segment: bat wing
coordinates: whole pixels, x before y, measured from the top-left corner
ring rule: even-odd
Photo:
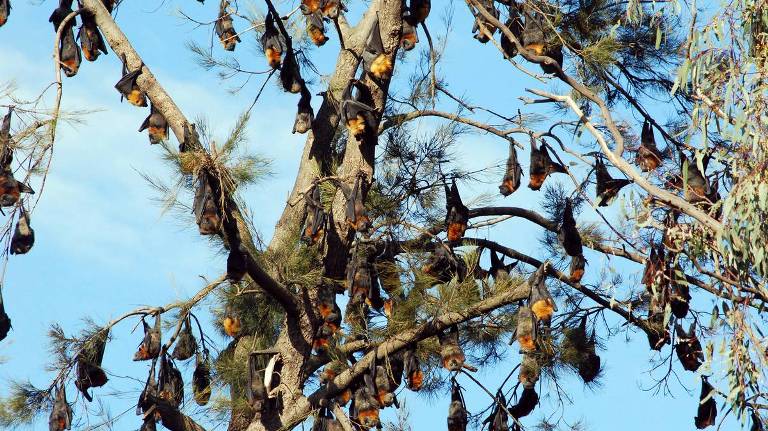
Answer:
[[[137,78],[141,73],[141,68],[134,71],[126,73],[115,85],[115,87],[120,93],[125,94],[130,93],[134,85]]]
[[[150,113],[144,120],[141,125],[138,131],[141,132],[145,130],[150,127],[150,120],[154,114]]]

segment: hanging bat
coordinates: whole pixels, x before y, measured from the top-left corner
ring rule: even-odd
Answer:
[[[133,71],[128,72],[125,54],[122,57],[122,77],[114,87],[120,92],[122,102],[123,97],[134,106],[143,107],[147,107],[147,100],[146,95],[143,90],[140,89],[137,83],[138,76],[142,73],[143,65]]]
[[[660,166],[662,158],[662,154],[657,148],[653,129],[650,123],[646,120],[642,126],[640,146],[637,151],[635,162],[641,169],[644,172],[649,172],[654,170]]]
[[[291,49],[286,52],[285,60],[280,69],[280,78],[283,89],[288,92],[295,94],[298,94],[301,90],[304,84],[300,71],[300,68],[295,55]]]
[[[710,184],[698,167],[695,161],[689,160],[681,151],[680,155],[681,161],[681,170],[682,174],[686,180],[687,186],[684,191],[684,196],[686,200],[693,203],[707,201],[711,193]],[[708,162],[708,157],[705,157],[702,168],[706,170]]]
[[[595,164],[596,176],[596,193],[598,201],[598,206],[605,207],[609,205],[616,197],[621,189],[633,181],[626,179],[613,179],[610,175],[601,157],[596,156]]]
[[[224,312],[224,316],[222,320],[222,325],[225,333],[229,336],[234,338],[239,334],[242,329],[242,323],[240,318],[238,314],[235,310],[231,305],[227,305]]]
[[[510,30],[520,43],[523,43],[523,38],[524,26],[519,12],[517,2],[511,2],[509,6],[509,17],[505,24],[506,27]],[[502,30],[500,43],[505,59],[514,58],[518,53],[517,47],[512,40],[511,41]]]
[[[72,415],[72,410],[66,398],[65,386],[62,381],[58,386],[57,385],[55,399],[52,410],[49,417],[49,431],[62,431],[71,429]]]
[[[570,281],[574,283],[579,283],[583,277],[585,271],[586,259],[581,255],[571,257],[570,274]]]
[[[518,310],[517,315],[516,338],[520,346],[520,350],[523,352],[532,352],[536,350],[536,324],[533,312],[531,310],[528,306],[521,305]]]
[[[374,389],[367,385],[362,385],[354,392],[354,403],[357,414],[357,421],[366,429],[378,427],[380,423],[379,415],[380,411],[380,406],[374,395]]]
[[[760,416],[757,412],[757,411],[753,409],[751,413],[751,419],[752,425],[750,429],[750,431],[763,431],[765,430],[764,425],[765,424]]]
[[[655,303],[657,295],[652,296],[651,306],[649,308],[649,315],[647,321],[646,321],[649,327],[647,334],[649,345],[652,350],[660,351],[663,346],[670,343],[670,335],[668,329],[664,325],[664,307]]]
[[[525,387],[517,403],[509,408],[510,415],[514,418],[517,419],[527,416],[534,410],[539,401],[539,397],[534,388],[535,387]]]
[[[193,209],[199,229],[200,235],[213,235],[219,233],[222,222],[217,202],[211,186],[208,172],[204,169],[199,171],[195,197],[193,203]]]
[[[6,23],[8,18],[10,14],[11,8],[10,0],[0,0],[0,27],[1,27]]]
[[[281,58],[283,53],[287,48],[284,38],[278,31],[275,25],[275,19],[281,19],[278,17],[274,17],[271,11],[267,15],[265,21],[265,30],[261,37],[261,42],[268,64],[274,69],[280,68],[281,62]]]
[[[153,360],[145,386],[140,394],[137,402],[136,415],[140,415],[143,414],[153,418],[155,416],[150,414],[154,405],[154,400],[157,398],[158,392],[157,384],[155,380],[155,364]]]
[[[519,188],[522,172],[522,170],[517,158],[517,153],[514,142],[510,142],[509,147],[509,154],[506,165],[506,171],[499,189],[500,193],[505,197],[515,192]]]
[[[649,293],[653,294],[654,290],[654,285],[659,283],[663,284],[663,276],[665,264],[664,253],[664,249],[662,246],[656,247],[652,245],[651,250],[644,269],[644,273],[641,281],[646,287]]]
[[[211,389],[210,366],[209,364],[207,350],[205,350],[202,356],[199,352],[196,356],[196,366],[193,375],[192,380],[193,396],[196,403],[200,406],[205,406],[209,402],[212,390]]]
[[[672,314],[679,319],[685,318],[689,310],[689,302],[691,298],[688,283],[684,280],[678,280],[676,273],[678,272],[682,274],[682,270],[678,264],[672,265],[671,263],[668,267],[668,279],[670,287],[669,298]]]
[[[233,240],[233,244],[230,245],[231,248],[228,254],[227,263],[227,279],[232,283],[237,283],[241,281],[247,272],[246,254],[242,250],[239,245],[235,245]]]
[[[0,173],[0,206],[5,207],[14,206],[19,200],[21,193],[25,193],[34,194],[35,192],[26,184],[15,179],[9,165]]]
[[[184,361],[191,358],[197,350],[197,343],[195,338],[192,333],[191,320],[189,315],[187,315],[184,320],[183,325],[171,355],[172,359]]]
[[[498,29],[486,19],[478,12],[476,15],[472,30],[475,39],[482,43],[487,43],[490,39],[483,30],[487,31],[492,37]],[[488,12],[498,19],[499,15],[499,11],[495,7],[493,0],[478,0],[478,3]]]
[[[90,388],[103,386],[108,381],[108,377],[101,366],[108,337],[108,331],[102,330],[92,336],[82,347],[75,359],[77,367],[77,377],[75,381],[76,388],[81,391],[86,400],[92,402],[92,396],[88,393],[88,389]]]
[[[589,383],[595,380],[600,373],[601,369],[601,358],[596,353],[595,333],[594,328],[590,339],[585,343],[584,347],[583,358],[578,364],[577,369],[579,375],[585,383]],[[586,315],[582,320],[582,325],[586,325]]]
[[[378,18],[377,17],[367,41],[366,46],[362,53],[362,58],[365,71],[372,75],[375,79],[384,80],[388,79],[391,75],[394,66],[391,58],[384,51],[383,42],[381,36]]]
[[[489,272],[495,281],[505,280],[505,279],[509,278],[511,271],[516,267],[518,262],[513,262],[507,265],[504,264],[504,255],[500,259],[495,251],[491,250],[490,257],[491,266],[490,267]]]
[[[303,15],[310,15],[320,11],[323,1],[324,0],[301,0],[300,9]]]
[[[705,358],[703,352],[701,344],[696,335],[695,328],[695,322],[693,322],[690,327],[687,333],[682,328],[679,323],[675,325],[675,330],[678,337],[678,342],[675,346],[675,350],[681,364],[685,370],[694,372],[698,370]]]
[[[0,341],[4,340],[7,336],[7,335],[11,328],[11,321],[5,310],[3,298],[0,292]]]
[[[363,257],[358,253],[353,252],[353,255],[348,264],[346,269],[347,285],[348,294],[350,298],[350,303],[358,305],[365,302],[371,289],[372,280],[370,270]]]
[[[530,353],[524,353],[522,357],[518,379],[524,388],[533,388],[539,379],[540,373],[540,367],[534,355]]]
[[[531,140],[530,166],[529,169],[529,182],[528,187],[535,191],[539,190],[548,176],[553,173],[566,173],[566,169],[561,165],[552,161],[548,153],[546,144],[542,144],[541,148],[537,148],[535,141]]]
[[[351,193],[347,199],[345,215],[347,224],[353,229],[359,232],[366,232],[371,226],[370,220],[366,213],[364,198],[364,189],[365,185],[363,182],[365,176],[361,171],[358,175]]]
[[[390,385],[390,378],[388,377],[387,370],[383,365],[375,365],[377,361],[373,361],[370,373],[365,375],[364,378],[366,381],[370,381],[369,387],[373,386],[375,390],[374,392],[376,400],[382,408],[394,405],[398,405],[394,392],[397,388]]]
[[[523,5],[524,19],[524,25],[522,35],[523,47],[527,50],[538,56],[544,55],[547,47],[547,39],[546,34],[550,32],[550,29],[546,28],[543,18],[539,13],[535,11],[528,5]]]
[[[508,416],[506,406],[506,400],[500,388],[494,399],[494,407],[490,415],[482,424],[489,424],[489,431],[508,431]]]
[[[717,416],[717,410],[716,403],[714,399],[714,388],[708,381],[706,376],[702,376],[702,385],[699,405],[697,411],[697,415],[694,419],[695,425],[697,429],[703,429],[715,424],[716,416]],[[709,396],[711,392],[713,396]],[[710,398],[705,401],[708,396]]]
[[[76,43],[73,28],[76,24],[76,19],[72,18],[62,30],[61,37],[59,44],[59,60],[61,68],[67,77],[74,77],[78,71],[81,61],[81,55],[80,50]],[[59,5],[54,11],[50,17],[49,22],[53,23],[54,31],[57,33],[64,20],[72,11],[72,0],[60,0]]]
[[[528,283],[531,287],[529,302],[531,310],[537,321],[541,321],[545,326],[549,326],[553,313],[557,311],[557,307],[551,295],[546,286],[546,277],[544,273],[543,266],[534,273]]]
[[[435,278],[437,281],[445,283],[451,280],[455,274],[462,280],[466,275],[466,267],[462,259],[457,258],[452,249],[442,244],[435,244],[435,250],[430,256],[426,263],[422,268],[423,273]]]
[[[457,372],[461,370],[465,362],[465,355],[459,344],[459,336],[457,326],[452,326],[448,331],[448,333],[442,332],[438,336],[440,347],[440,354],[443,367],[448,370],[453,372]]]
[[[164,116],[155,108],[154,104],[150,104],[151,112],[149,116],[145,118],[138,131],[141,132],[148,129],[148,135],[150,144],[157,144],[166,141],[168,138],[169,126]]]
[[[35,238],[34,235],[34,231],[30,225],[30,220],[28,212],[24,209],[22,204],[20,207],[20,212],[14,232],[11,240],[10,249],[10,254],[25,254],[33,247]]]
[[[447,418],[448,431],[466,431],[468,420],[468,414],[461,389],[455,379],[452,379],[451,384],[451,402],[449,406]]]
[[[246,389],[246,394],[249,404],[257,411],[261,411],[267,399],[267,390],[264,381],[264,376],[262,370],[259,369],[259,365],[256,359],[256,355],[249,355],[248,360],[248,385]]]
[[[450,189],[445,184],[446,204],[446,212],[445,225],[448,241],[458,241],[463,237],[467,227],[469,216],[469,209],[463,204],[457,187],[455,179],[453,179]]]
[[[133,358],[133,361],[141,361],[153,359],[156,359],[159,355],[161,347],[161,318],[159,312],[155,318],[155,322],[154,327],[150,327],[142,317],[142,321],[144,333],[144,337],[141,343],[139,344],[138,349]]]
[[[424,382],[424,374],[421,368],[419,360],[416,351],[416,346],[414,345],[406,349],[403,354],[404,368],[406,379],[406,385],[409,390],[414,391],[418,391],[421,389]]]
[[[83,10],[80,15],[82,20],[82,23],[78,33],[78,38],[80,42],[83,55],[87,61],[93,62],[99,57],[100,53],[108,54],[108,50],[96,23],[94,15],[87,10]]]
[[[325,317],[323,322],[318,329],[313,340],[313,349],[317,355],[321,355],[325,353],[330,343],[331,338],[339,331],[342,319],[341,310],[335,303],[333,310]]]
[[[178,408],[182,404],[184,396],[184,385],[181,373],[167,354],[163,354],[160,360],[160,364],[158,376],[158,398],[164,400],[174,408]]]
[[[321,12],[319,10],[307,15],[306,20],[306,30],[309,37],[313,44],[319,47],[324,45],[329,39],[325,33],[325,28]]]
[[[354,137],[357,141],[362,141],[376,130],[376,121],[374,115],[374,102],[370,91],[366,85],[357,80],[351,80],[349,84],[342,95],[341,110],[341,116],[347,128],[350,135]],[[353,97],[353,87],[356,91]]]
[[[570,256],[577,256],[582,255],[582,243],[580,235],[576,226],[576,222],[573,215],[572,203],[570,199],[566,199],[562,215],[561,222],[558,233],[558,238],[566,253]]]
[[[400,46],[404,51],[408,51],[412,50],[419,41],[416,28],[417,22],[409,15],[405,15],[403,18],[401,35],[400,42]]]
[[[233,26],[233,20],[231,14],[226,10],[229,6],[229,0],[222,0],[220,4],[220,8],[218,17],[214,27],[215,32],[217,35],[225,51],[234,51],[238,42],[242,42]]]
[[[302,82],[301,95],[298,104],[297,114],[293,128],[292,133],[304,134],[311,129],[314,119],[314,114],[313,109],[310,103],[311,97],[309,91]]]

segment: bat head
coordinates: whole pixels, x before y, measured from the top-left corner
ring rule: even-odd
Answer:
[[[417,32],[415,26],[411,24],[410,16],[406,16],[403,21],[401,37],[400,41],[400,45],[403,50],[408,51],[412,50],[418,42],[418,37]]]
[[[224,317],[222,321],[222,326],[226,334],[231,337],[236,337],[240,332],[242,328],[242,324],[239,316],[232,314]]]
[[[573,256],[571,260],[570,273],[570,281],[576,283],[580,282],[584,274],[586,261],[582,254],[577,256]]]

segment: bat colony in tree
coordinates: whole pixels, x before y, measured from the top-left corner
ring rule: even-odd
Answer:
[[[436,54],[426,24],[433,6],[429,0],[373,1],[354,29],[344,16],[350,12],[339,0],[301,0],[297,11],[308,42],[320,48],[337,35],[342,54],[317,116],[301,68],[310,65],[306,48],[298,48],[286,28],[297,20],[280,14],[270,0],[263,22],[254,23],[267,66],[278,73],[281,89],[299,97],[292,133],[308,134],[309,159],[302,161],[295,191],[278,226],[295,237],[277,266],[269,257],[286,244],[272,244],[265,252],[257,251],[238,205],[235,176],[212,149],[202,145],[195,126],[184,118],[161,87],[148,84],[151,73],[116,27],[111,15],[116,4],[107,0],[78,0],[79,32],[71,0],[61,0],[49,19],[60,36],[56,39],[60,69],[68,78],[77,75],[83,56],[89,63],[108,53],[106,39],[123,65],[115,90],[134,107],[151,107],[138,131],[147,131],[150,144],[166,145],[171,129],[179,139],[178,168],[195,190],[191,208],[200,234],[220,239],[227,252],[226,275],[180,311],[174,332],[163,334],[163,316],[170,308],[143,309],[89,333],[70,346],[70,361],[43,395],[49,409],[49,431],[71,430],[74,412],[65,392],[70,381],[88,403],[109,380],[102,364],[112,325],[139,314],[144,333],[132,360],[152,362],[136,404],[141,430],[155,430],[158,423],[174,431],[203,430],[184,412],[184,379],[177,363],[195,359],[190,388],[196,405],[207,406],[216,387],[230,386],[233,431],[291,429],[312,416],[312,431],[382,428],[382,409],[401,409],[400,390],[430,391],[451,386],[446,425],[450,431],[464,431],[474,424],[492,431],[524,429],[521,421],[540,406],[539,392],[560,391],[542,384],[563,364],[590,385],[601,376],[598,324],[611,311],[647,335],[650,349],[675,353],[683,369],[701,375],[701,393],[693,423],[699,430],[716,424],[719,392],[712,384],[712,343],[708,353],[699,338],[716,331],[692,305],[692,287],[730,302],[728,325],[736,327],[735,308],[749,312],[767,297],[759,273],[714,254],[695,256],[724,227],[722,185],[729,193],[736,188],[716,140],[702,151],[679,137],[686,132],[662,126],[642,108],[636,96],[651,82],[669,92],[674,83],[649,72],[665,51],[645,33],[668,31],[670,22],[630,18],[637,10],[604,1],[467,0],[474,22],[471,32],[479,43],[494,42],[501,57],[524,69],[520,59],[540,66],[544,74],[535,78],[565,83],[580,98],[530,91],[541,98],[527,103],[558,102],[577,113],[578,121],[557,123],[575,133],[587,130],[597,141],[601,151],[578,155],[551,131],[537,133],[521,113],[516,121],[485,110],[518,128],[511,133],[461,117],[417,108],[413,114],[389,114],[389,87],[395,73],[398,48],[408,52],[419,45],[419,24],[429,43],[432,96],[438,90],[471,112],[478,109],[451,95],[435,77]],[[550,217],[516,207],[468,208],[458,189],[467,173],[443,174],[446,152],[416,151],[390,143],[387,150],[412,177],[374,175],[379,135],[402,127],[409,115],[445,117],[504,138],[510,144],[499,192],[502,198],[517,195],[524,175],[513,133],[529,135],[528,189],[543,192]],[[18,178],[13,162],[22,134],[11,135],[14,110],[10,106],[0,128],[0,207],[13,209],[11,219],[16,221],[7,250],[12,254],[28,253],[35,243],[26,196],[35,192]],[[482,358],[483,343],[497,346],[505,333],[521,353],[514,388],[498,387],[484,411],[469,409],[463,393]],[[466,236],[473,218],[487,215],[523,217],[546,229],[552,259],[543,262],[491,241]],[[585,200],[598,210],[614,203],[624,190],[647,192],[643,225],[655,233],[630,235],[615,228],[599,213],[617,236],[610,242],[576,220]],[[623,300],[582,281],[589,266],[584,251],[621,257],[644,266],[641,292]],[[232,343],[212,359],[201,327],[190,308],[225,280],[231,289],[216,320]],[[751,394],[727,397],[755,431],[763,430],[767,396],[753,383]],[[242,40],[234,25],[238,6],[221,0],[212,28],[225,51],[234,51]],[[643,115],[642,124],[617,126],[609,112],[620,99]],[[404,205],[422,198],[425,226],[414,238]],[[297,256],[311,256],[298,275],[319,274],[310,284],[283,272]],[[591,169],[581,184],[562,157],[568,152]],[[633,127],[640,133],[632,164],[623,158],[625,138]],[[589,57],[606,51],[631,90],[621,87],[611,69]],[[702,101],[722,120],[737,123],[685,89],[677,89],[687,113],[694,100]],[[12,327],[0,295],[0,342]],[[573,178],[576,188],[570,195],[548,178]],[[0,0],[0,27],[10,19],[10,0]],[[578,68],[579,81],[567,73],[565,52]],[[343,151],[329,157],[335,136],[346,142]],[[306,396],[305,383],[316,376],[320,388]],[[481,268],[478,256],[489,249],[490,269]],[[445,208],[430,204],[442,188]],[[596,127],[590,111],[597,108],[604,123]],[[240,286],[257,286],[259,294],[241,293]],[[750,339],[762,356],[768,356],[759,339]],[[657,146],[656,131],[664,135],[665,151]],[[336,296],[347,293],[344,312]],[[586,190],[594,172],[594,194]],[[627,177],[614,179],[609,167]],[[388,197],[394,210],[382,210]],[[611,98],[608,105],[594,91]],[[582,305],[584,297],[597,305]]]

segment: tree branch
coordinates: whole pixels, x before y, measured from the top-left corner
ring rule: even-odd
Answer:
[[[712,231],[715,236],[723,231],[723,225],[699,209],[694,205],[675,195],[652,184],[635,170],[627,161],[611,152],[604,135],[596,128],[570,96],[562,96],[535,89],[526,89],[531,93],[567,104],[581,120],[584,125],[597,140],[603,152],[612,164],[633,180],[637,184],[661,202],[685,213],[696,219]]]

